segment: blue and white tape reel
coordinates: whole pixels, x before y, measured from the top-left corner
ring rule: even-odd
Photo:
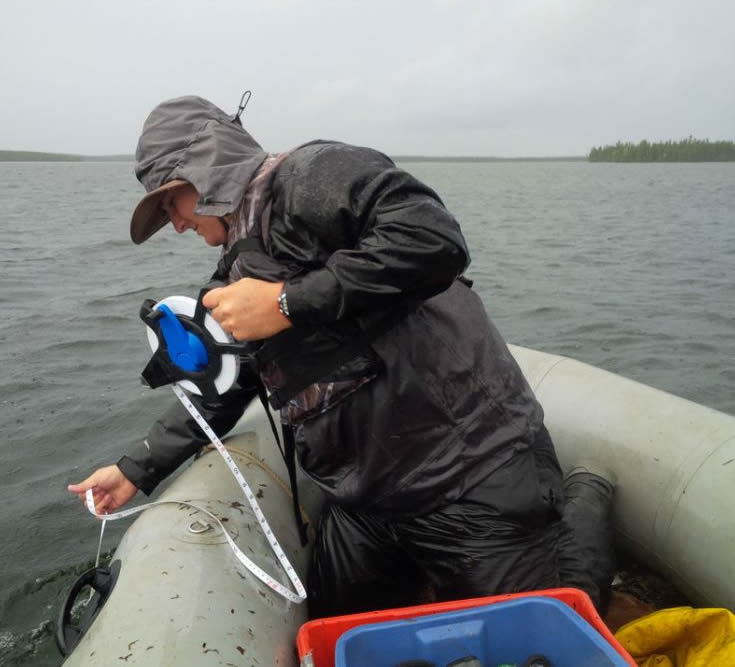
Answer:
[[[221,358],[221,371],[214,381],[215,388],[219,394],[223,394],[231,388],[238,376],[239,370],[239,357],[234,354],[223,354]],[[156,303],[154,309],[159,309],[161,305],[165,305],[176,315],[182,315],[193,318],[196,310],[197,301],[191,297],[183,296],[170,296]],[[204,326],[216,341],[222,343],[231,343],[235,342],[231,335],[225,332],[219,324],[208,312],[204,318]],[[182,380],[176,383],[188,392],[198,395],[202,395],[201,390],[191,380]],[[155,353],[159,346],[158,338],[152,328],[146,325],[146,333],[151,350]]]

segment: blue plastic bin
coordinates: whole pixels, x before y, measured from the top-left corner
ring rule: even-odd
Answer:
[[[548,658],[554,667],[628,667],[628,663],[595,629],[565,604],[553,598],[529,597],[460,611],[437,614],[410,619],[359,626],[344,633],[336,643],[335,667],[394,667],[403,661],[428,660],[441,667],[465,657],[474,656],[486,667],[495,667],[502,664],[521,665],[531,656],[541,654]]]

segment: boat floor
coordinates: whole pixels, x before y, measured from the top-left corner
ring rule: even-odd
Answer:
[[[690,601],[674,586],[659,575],[632,559],[621,555],[619,559],[619,569],[614,583],[609,608],[603,619],[613,633],[625,624],[659,609],[691,605]]]
[[[619,567],[612,589],[610,604],[603,620],[613,633],[627,623],[660,609],[692,605],[677,588],[657,574],[631,558],[619,554]],[[432,588],[427,586],[415,604],[429,604],[437,601]]]

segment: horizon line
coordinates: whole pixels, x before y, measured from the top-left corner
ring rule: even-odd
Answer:
[[[520,156],[474,155],[448,154],[434,155],[412,154],[395,154],[390,156],[392,160],[401,161],[506,161],[586,160],[588,155],[554,155],[542,156],[538,155]],[[24,156],[36,161],[95,161],[125,161],[134,162],[134,155],[122,153],[104,154],[97,155],[41,151],[13,150],[0,149],[0,161],[23,161]]]

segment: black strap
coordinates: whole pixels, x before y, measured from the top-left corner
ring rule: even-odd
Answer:
[[[292,497],[293,509],[300,540],[302,547],[308,543],[307,530],[307,525],[303,520],[301,515],[296,474],[295,449],[295,440],[291,426],[282,423],[282,429],[284,445],[282,446],[274,420],[268,406],[266,390],[260,378],[256,376],[256,385],[259,398],[268,418],[274,437],[287,469]]]
[[[302,518],[298,494],[298,487],[296,473],[295,446],[295,439],[292,427],[286,424],[282,424],[282,430],[284,442],[285,454],[285,462],[287,467],[292,494],[293,509],[302,547],[308,543],[307,532],[307,526]]]
[[[279,450],[285,462],[286,456],[284,452],[273,417],[268,407],[267,398],[267,393],[263,384],[259,377],[256,377],[255,380],[259,399],[264,409]]]
[[[241,253],[247,251],[252,250],[264,252],[262,240],[254,236],[238,240],[230,249],[219,261],[215,272],[211,278],[226,281],[232,266]]]
[[[195,308],[195,312],[193,317],[193,321],[200,325],[204,329],[204,319],[207,312],[202,302],[204,295],[214,287],[214,285],[209,285],[206,287],[201,289],[198,295]]]

